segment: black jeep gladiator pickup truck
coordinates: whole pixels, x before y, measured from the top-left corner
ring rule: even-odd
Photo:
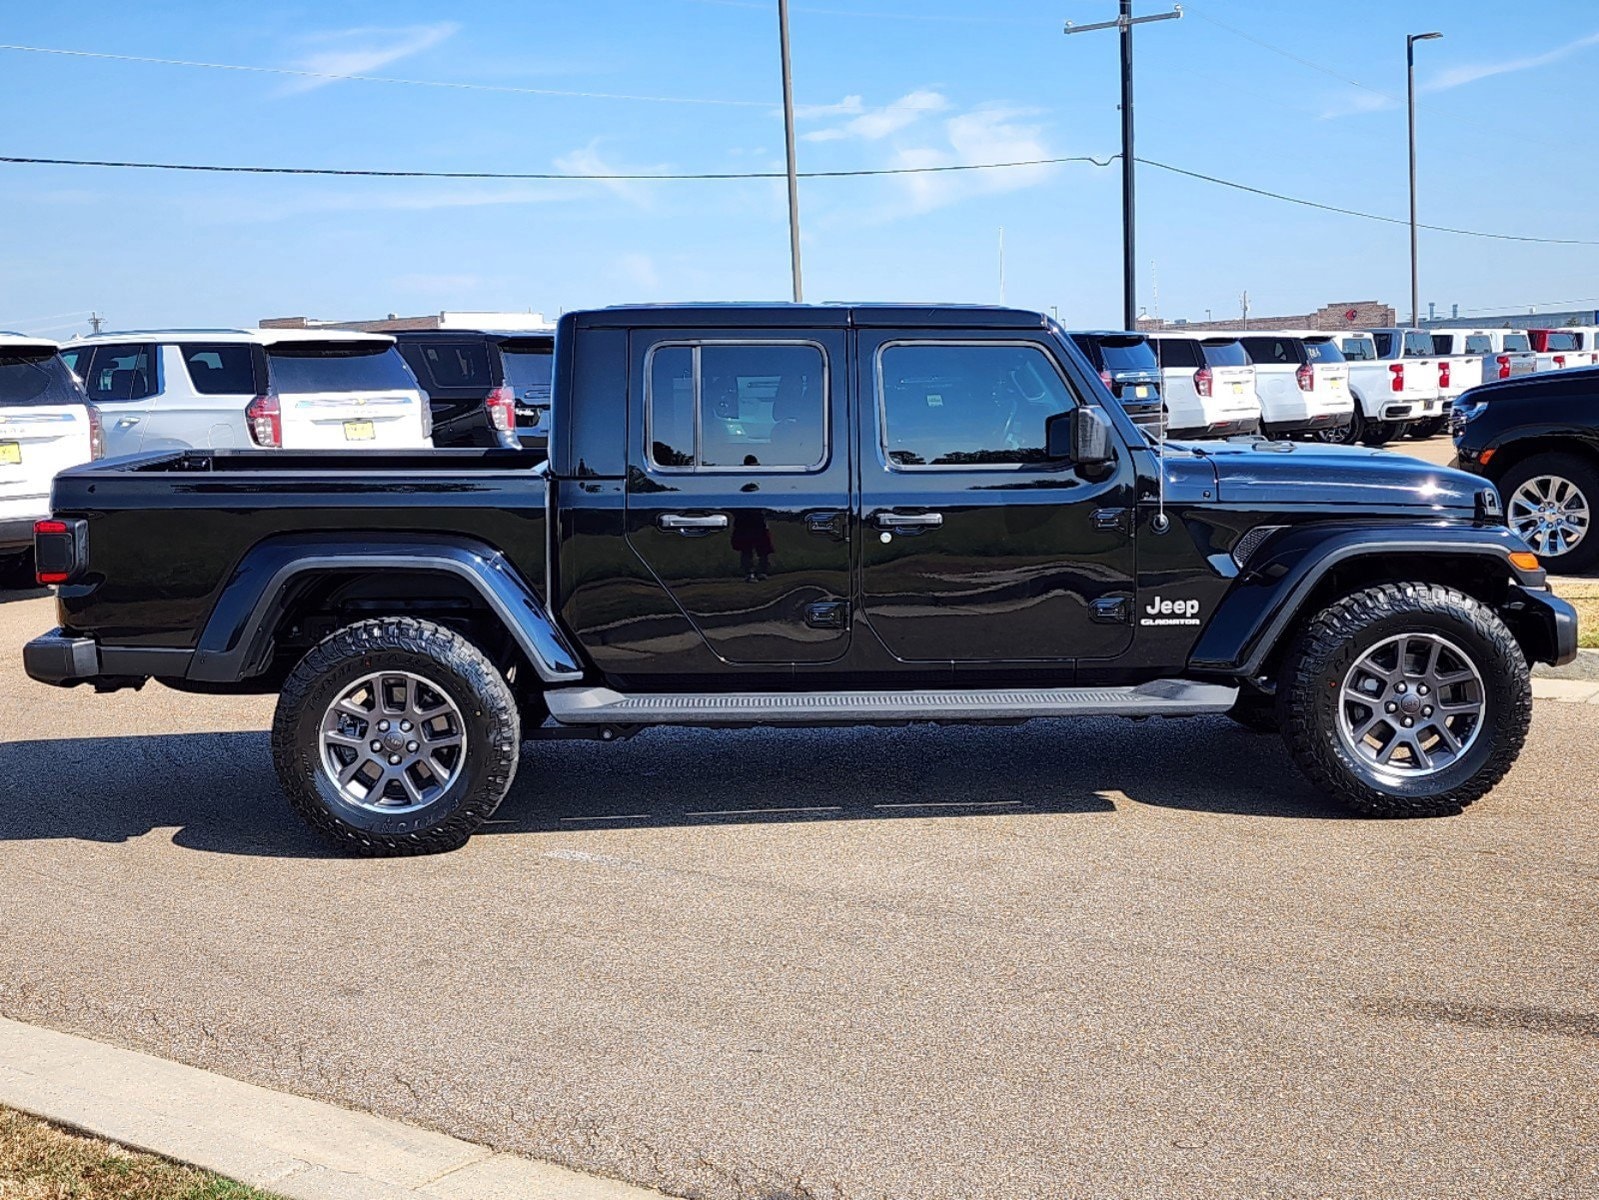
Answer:
[[[27,672],[48,684],[280,693],[271,745],[290,802],[321,833],[356,855],[409,854],[460,846],[507,794],[525,738],[625,736],[645,727],[1010,722],[1039,716],[1231,714],[1249,727],[1280,730],[1305,773],[1325,791],[1365,814],[1452,814],[1490,790],[1517,758],[1531,715],[1528,661],[1565,662],[1575,656],[1576,622],[1482,480],[1375,450],[1247,441],[1156,445],[1134,426],[1060,327],[1036,313],[972,306],[634,306],[567,314],[558,325],[549,461],[534,466],[512,450],[369,454],[186,452],[126,458],[62,473],[35,542],[40,578],[59,584],[59,628],[26,646]]]

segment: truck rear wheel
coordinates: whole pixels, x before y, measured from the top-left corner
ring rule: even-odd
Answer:
[[[1599,466],[1575,454],[1540,454],[1516,464],[1499,480],[1498,488],[1504,499],[1507,523],[1531,545],[1552,573],[1584,573],[1599,561],[1599,535],[1593,532],[1594,511],[1599,505]]]
[[[1355,811],[1374,816],[1437,816],[1455,814],[1493,788],[1513,764],[1525,740],[1531,714],[1530,671],[1515,638],[1492,610],[1454,589],[1418,582],[1376,586],[1341,599],[1314,616],[1285,663],[1283,737],[1301,769],[1318,787]]]
[[[305,656],[284,683],[273,723],[272,746],[277,774],[295,810],[318,833],[346,854],[369,857],[422,854],[457,849],[498,808],[514,777],[521,743],[518,705],[502,675],[478,649],[454,631],[422,619],[394,618],[359,622],[328,636]]]

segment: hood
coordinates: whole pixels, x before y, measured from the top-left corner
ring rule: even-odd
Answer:
[[[1406,508],[1432,511],[1457,510],[1474,513],[1476,494],[1486,486],[1480,478],[1450,468],[1439,467],[1405,455],[1364,447],[1290,442],[1224,441],[1197,443],[1170,443],[1166,455],[1206,459],[1214,472],[1218,501],[1266,509],[1282,505],[1330,505],[1349,510]]]

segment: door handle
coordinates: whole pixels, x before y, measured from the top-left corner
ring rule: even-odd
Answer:
[[[906,533],[916,533],[926,529],[942,527],[943,521],[943,514],[934,512],[930,513],[908,514],[889,511],[875,513],[874,521],[878,528]]]
[[[805,517],[806,532],[829,537],[842,541],[848,539],[847,513],[834,511],[808,513]]]
[[[695,516],[684,514],[668,513],[661,515],[658,519],[659,526],[664,530],[675,531],[689,536],[702,535],[727,528],[729,523],[728,517],[724,514],[715,514],[700,516]]]
[[[123,416],[117,422],[117,428],[131,428],[139,423],[140,418],[135,416]]]

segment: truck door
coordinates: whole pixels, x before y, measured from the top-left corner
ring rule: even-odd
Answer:
[[[629,544],[719,659],[736,664],[826,663],[845,654],[850,638],[850,439],[833,434],[847,428],[848,386],[843,330],[778,330],[741,332],[635,331],[632,337],[633,387],[642,391],[639,428],[631,429],[626,521]]]
[[[862,330],[858,358],[862,602],[866,621],[891,654],[902,661],[995,663],[1106,659],[1122,653],[1131,643],[1133,624],[1135,474],[1126,451],[1109,476],[1093,482],[1044,454],[1046,418],[1088,401],[1069,381],[1057,345],[1045,334],[991,329],[938,335]]]

